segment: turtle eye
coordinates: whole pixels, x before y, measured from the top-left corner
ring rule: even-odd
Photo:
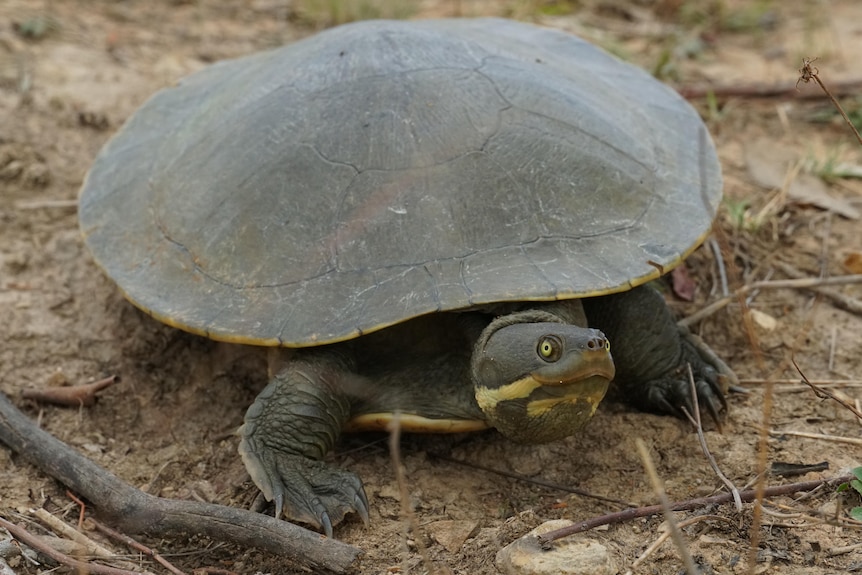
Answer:
[[[537,352],[542,359],[549,362],[555,362],[562,356],[562,343],[556,336],[546,335],[539,339],[537,347]]]

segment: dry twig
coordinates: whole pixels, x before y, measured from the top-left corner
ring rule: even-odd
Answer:
[[[78,528],[80,531],[83,527],[84,520],[85,518],[86,506],[85,502],[72,493],[70,490],[66,490],[66,495],[71,499],[79,506]]]
[[[43,508],[31,509],[29,512],[57,534],[80,545],[85,549],[87,554],[107,560],[115,560],[117,553],[112,550],[105,547],[87,536],[53,515]],[[120,568],[134,571],[138,570],[138,566],[124,561],[117,561],[116,563]]]
[[[26,545],[49,557],[58,563],[72,567],[82,573],[88,573],[92,575],[141,575],[141,571],[132,571],[110,567],[97,563],[80,561],[60,552],[45,544],[37,537],[29,532],[24,528],[0,518],[0,526],[10,532],[12,536]]]
[[[74,199],[53,199],[18,201],[14,203],[15,209],[22,210],[33,210],[61,208],[62,209],[77,209],[78,203],[77,197]]]
[[[714,261],[715,261],[721,287],[721,295],[725,297],[729,295],[729,286],[726,269],[722,252],[721,247],[715,237],[711,237],[708,242],[710,247],[713,252]]]
[[[810,381],[803,372],[793,357],[791,357],[791,361],[805,384],[809,386],[819,398],[829,398],[840,404],[841,406],[850,411],[860,420],[862,420],[862,413],[857,408],[846,401],[840,398],[835,394],[827,389],[819,387]]]
[[[431,456],[444,461],[453,463],[506,477],[527,483],[539,486],[557,490],[604,502],[611,503],[623,507],[634,507],[634,503],[592,493],[588,491],[575,487],[554,483],[499,469],[492,468],[475,463],[461,460],[438,454],[430,454]]]
[[[731,295],[717,300],[691,315],[678,321],[678,326],[689,327],[710,316],[737,300],[739,296],[755,289],[811,289],[828,297],[834,301],[838,307],[854,313],[862,314],[862,303],[821,286],[856,284],[862,283],[862,274],[853,274],[826,278],[811,278],[803,277],[781,280],[756,281],[739,287]],[[786,264],[780,264],[783,270],[790,275],[788,270],[794,270],[802,276],[802,272]],[[842,297],[836,298],[836,293]]]
[[[773,429],[768,431],[771,436],[792,436],[804,438],[821,440],[860,446],[862,446],[862,438],[856,438],[808,432],[788,430],[777,430]]]
[[[183,572],[168,561],[154,549],[146,546],[125,534],[119,532],[91,518],[88,520],[93,523],[94,528],[102,533],[151,558],[160,564],[175,575],[185,575]]]
[[[848,296],[836,290],[826,286],[831,285],[826,282],[817,286],[800,286],[804,289],[809,289],[813,291],[829,298],[836,307],[855,314],[862,315],[862,303],[857,299]],[[782,272],[794,279],[802,280],[806,279],[805,274],[793,266],[784,262],[776,261],[776,266],[782,270]],[[849,280],[854,277],[858,278],[862,278],[862,274],[856,274],[845,276],[835,276],[835,278],[846,278]],[[862,280],[852,281],[846,283],[862,283]],[[845,283],[844,282],[836,282],[836,285]]]
[[[801,382],[798,378],[782,378],[778,379],[750,378],[740,379],[739,383],[745,385],[763,385],[769,383],[780,385],[782,390],[793,391],[805,391],[810,390],[810,387],[803,385],[795,385]],[[817,380],[809,380],[819,387],[840,388],[844,387],[851,388],[855,388],[862,387],[862,380],[856,379],[821,379]]]
[[[763,502],[766,496],[767,487],[766,482],[767,477],[768,443],[769,438],[768,429],[774,402],[774,384],[767,383],[764,390],[762,405],[762,422],[758,430],[756,458],[755,495],[753,499],[755,503],[752,513],[749,550],[747,559],[748,573],[755,573],[757,554],[760,547],[761,535],[760,531],[763,517]]]
[[[671,537],[678,550],[689,575],[699,575],[699,571],[689,550],[674,516],[672,508],[663,483],[656,470],[654,463],[644,442],[641,438],[636,438],[636,445],[646,472],[654,491],[659,498],[667,527]]]
[[[737,488],[721,470],[710,451],[703,431],[697,395],[696,387],[690,363],[687,367],[690,385],[691,393],[694,405],[694,415],[690,414],[685,407],[681,409],[695,429],[703,452],[713,470],[719,478],[730,491],[733,497],[738,512],[742,513],[742,501]]]
[[[798,81],[795,85],[792,81],[768,85],[764,84],[741,84],[737,83],[717,86],[698,85],[680,86],[676,90],[684,97],[688,99],[701,98],[710,95],[720,98],[781,98],[810,99],[821,98],[819,91],[801,92],[798,88]],[[862,79],[853,79],[833,83],[832,93],[839,96],[855,96],[862,88]]]
[[[851,552],[856,550],[862,548],[862,542],[846,546],[833,548],[827,551],[828,556],[835,556]]]
[[[96,403],[96,393],[120,381],[120,376],[113,375],[91,383],[71,386],[56,386],[22,391],[23,398],[56,405],[76,407],[91,406]]]
[[[831,101],[855,135],[861,146],[862,144],[862,137],[837,100],[819,77],[819,70],[811,64],[818,58],[806,58],[803,58],[803,65],[799,70],[800,75],[797,81],[797,87],[800,82],[807,83],[811,81],[815,81]]]
[[[635,569],[638,567],[664,543],[671,534],[669,530],[665,530],[645,551],[632,562],[631,569]],[[729,521],[728,518],[716,515],[699,515],[679,522],[678,527],[682,529],[698,522],[707,520],[722,521]]]
[[[641,507],[632,508],[586,520],[539,536],[539,543],[544,546],[555,540],[602,526],[620,523],[634,519],[652,516],[662,512],[661,504]],[[770,497],[810,491],[824,486],[833,486],[850,481],[855,478],[852,474],[828,479],[803,482],[765,488],[763,497]],[[672,511],[685,511],[704,508],[713,505],[721,505],[729,503],[735,499],[728,492],[720,495],[691,499],[686,501],[671,503],[670,507]],[[746,490],[739,493],[741,500],[745,503],[754,501],[757,495],[757,490]]]
[[[422,539],[418,520],[410,503],[410,495],[400,455],[400,437],[401,427],[399,414],[396,413],[390,426],[390,438],[389,443],[390,455],[399,491],[401,511],[403,517],[407,519],[408,526],[413,535],[424,565],[428,573],[436,573],[426,546]]]

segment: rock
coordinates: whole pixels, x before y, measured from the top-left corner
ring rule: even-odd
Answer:
[[[504,575],[612,575],[617,572],[614,562],[605,546],[580,534],[564,538],[554,542],[552,549],[545,551],[538,544],[536,536],[574,524],[568,520],[552,520],[544,523],[499,551],[496,556],[496,565]]]
[[[754,322],[762,328],[768,331],[774,331],[778,324],[778,320],[772,316],[759,310],[751,309],[749,311]]]
[[[468,539],[473,536],[478,532],[478,522],[474,521],[442,520],[431,523],[427,525],[427,529],[431,537],[451,553],[457,553]]]

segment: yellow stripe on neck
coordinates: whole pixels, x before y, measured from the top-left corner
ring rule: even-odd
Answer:
[[[542,386],[541,382],[536,381],[533,377],[529,376],[511,383],[495,388],[490,388],[482,386],[476,388],[475,395],[479,407],[486,413],[493,409],[499,402],[527,398],[536,389]]]

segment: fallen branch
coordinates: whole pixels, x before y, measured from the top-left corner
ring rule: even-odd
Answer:
[[[544,546],[558,539],[605,525],[609,525],[663,513],[662,505],[648,506],[633,508],[597,517],[556,530],[544,534],[538,537],[540,545]],[[793,494],[799,492],[810,491],[825,485],[833,486],[853,480],[856,476],[846,475],[830,479],[803,482],[779,486],[767,487],[764,491],[764,496],[768,497]],[[729,493],[719,495],[694,499],[669,504],[671,511],[685,511],[703,508],[712,505],[723,505],[734,501],[733,495]],[[757,496],[757,490],[752,489],[740,492],[739,496],[744,503],[754,501]]]
[[[245,510],[194,501],[173,500],[149,495],[127,484],[40,428],[15,408],[5,395],[0,392],[0,440],[14,452],[26,457],[45,473],[86,498],[94,505],[97,514],[123,531],[133,533],[146,533],[159,539],[173,534],[198,534],[217,540],[249,547],[255,547],[289,558],[302,565],[315,569],[343,573],[356,566],[361,550],[282,520]]]

